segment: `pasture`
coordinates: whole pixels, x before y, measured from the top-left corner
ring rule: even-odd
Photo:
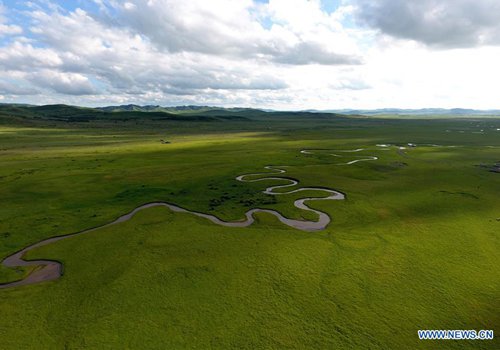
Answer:
[[[147,202],[168,202],[192,211],[211,214],[225,221],[240,221],[250,208],[272,209],[291,219],[317,221],[317,213],[293,206],[295,199],[322,195],[310,190],[275,196],[263,192],[267,187],[288,183],[275,180],[244,182],[235,180],[241,174],[270,172],[265,166],[286,166],[286,177],[301,182],[285,191],[303,187],[319,187],[344,192],[345,200],[310,201],[307,206],[328,214],[332,222],[322,231],[306,232],[285,225],[268,213],[255,213],[256,222],[248,227],[223,227],[203,218],[159,207],[142,210],[128,221],[31,250],[25,259],[47,259],[62,262],[65,271],[60,279],[26,286],[0,289],[0,349],[215,348],[267,349],[272,348],[320,349],[498,349],[498,337],[488,341],[418,341],[418,329],[492,329],[500,335],[500,174],[490,170],[500,159],[500,119],[456,119],[409,120],[284,113],[277,115],[246,111],[220,116],[211,111],[206,114],[164,120],[134,113],[133,118],[102,116],[76,121],[10,112],[0,116],[0,259],[40,240],[103,225]],[[0,283],[23,279],[31,269],[0,267]]]

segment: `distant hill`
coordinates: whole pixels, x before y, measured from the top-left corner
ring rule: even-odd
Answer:
[[[189,122],[205,122],[216,123],[249,121],[267,127],[265,123],[277,119],[283,120],[287,119],[292,122],[303,123],[308,119],[323,120],[343,120],[347,122],[356,116],[348,117],[332,113],[290,112],[266,111],[248,108],[227,108],[204,106],[190,106],[164,107],[152,105],[145,106],[133,105],[111,106],[95,108],[74,106],[62,104],[46,105],[40,106],[12,104],[0,104],[0,125],[9,125],[65,127],[123,126],[127,127],[150,126],[164,127],[166,122],[182,123]],[[243,124],[238,124],[240,128],[244,128]],[[183,126],[189,127],[187,123]]]
[[[324,113],[336,113],[348,115],[362,115],[371,116],[381,115],[422,116],[426,115],[443,116],[500,116],[500,110],[480,110],[456,108],[450,109],[436,108],[408,109],[386,108],[384,109],[375,109],[371,110],[351,109],[325,110],[307,110],[308,112],[317,113],[319,112]]]
[[[437,109],[433,108],[421,109],[388,109],[366,110],[335,110],[321,111],[317,110],[299,111],[276,111],[247,108],[228,108],[208,106],[186,106],[164,107],[156,105],[150,105],[142,106],[133,104],[92,108],[58,104],[41,106],[20,104],[0,104],[0,123],[18,123],[26,125],[84,123],[97,123],[114,124],[124,122],[129,124],[158,123],[164,121],[187,122],[185,121],[198,122],[249,121],[268,121],[275,118],[295,120],[320,119],[324,120],[361,118],[372,119],[417,119],[466,118],[470,117],[491,118],[500,118],[500,110],[483,111],[470,109]]]
[[[259,114],[266,113],[287,113],[288,116],[292,113],[319,113],[326,114],[331,113],[339,115],[353,115],[376,116],[390,115],[411,116],[500,116],[500,110],[483,110],[456,108],[451,109],[435,108],[409,109],[388,108],[380,109],[342,109],[320,110],[313,109],[301,111],[289,111],[285,112],[276,110],[249,108],[237,108],[239,107],[228,108],[212,106],[206,106],[188,105],[182,106],[164,107],[157,105],[148,105],[142,106],[133,104],[125,105],[101,107],[96,108],[97,110],[113,112],[133,111],[150,112],[166,112],[176,114],[208,114],[212,115],[216,114],[245,113]]]
[[[268,113],[276,116],[284,114],[288,115],[295,114],[311,113],[318,114],[328,114],[370,116],[394,115],[409,116],[422,116],[426,115],[433,116],[500,116],[500,109],[484,110],[457,108],[448,109],[440,108],[404,109],[393,108],[373,109],[333,109],[323,110],[311,109],[299,111],[284,111],[265,109],[234,107],[229,108],[213,106],[185,105],[179,106],[143,105],[130,104],[90,108],[91,107],[82,107],[60,104],[39,106],[26,104],[0,103],[0,109],[3,110],[11,108],[24,108],[44,114],[51,113],[61,114],[67,113],[74,114],[76,110],[79,114],[84,113],[89,111],[110,113],[115,112],[161,112],[173,114],[225,115],[232,114],[241,114],[250,113],[259,115]]]
[[[109,112],[139,111],[144,112],[164,112],[180,114],[189,113],[221,112],[239,112],[260,111],[262,110],[247,108],[227,108],[207,106],[202,106],[188,105],[182,106],[164,107],[157,105],[147,105],[143,106],[132,104],[127,105],[109,106],[104,107],[100,107],[94,108],[97,110]]]
[[[214,109],[208,110],[201,109],[197,111],[189,108],[190,113],[175,113],[167,108],[163,108],[156,106],[140,106],[132,105],[112,107],[93,108],[73,106],[61,104],[37,106],[13,104],[0,104],[0,118],[21,122],[60,122],[71,123],[110,122],[112,123],[119,122],[149,120],[152,121],[203,121],[208,122],[230,120],[236,121],[241,120],[248,120],[246,113],[239,111],[218,110]],[[184,112],[188,109],[182,109]]]
[[[136,111],[142,111],[146,112],[155,111],[162,111],[162,107],[153,105],[149,105],[143,106],[132,104],[127,104],[129,105],[110,106],[102,107],[98,107],[94,109],[107,112],[111,112]]]

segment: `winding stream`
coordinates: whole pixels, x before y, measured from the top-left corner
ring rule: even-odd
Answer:
[[[304,231],[319,231],[325,229],[331,220],[328,214],[311,208],[305,202],[323,200],[345,200],[345,194],[334,190],[317,187],[308,187],[300,188],[286,192],[275,192],[275,190],[297,186],[300,182],[292,178],[267,176],[287,173],[282,167],[267,166],[264,168],[272,172],[239,175],[235,180],[243,182],[274,181],[289,182],[285,184],[267,187],[262,193],[273,195],[283,195],[306,191],[317,191],[329,194],[325,197],[307,197],[295,200],[294,204],[296,208],[316,213],[319,217],[317,221],[296,220],[287,218],[275,210],[256,208],[246,211],[244,220],[228,222],[220,219],[214,215],[188,210],[176,205],[165,202],[154,202],[144,204],[110,222],[103,225],[74,233],[49,238],[33,244],[5,258],[2,262],[3,266],[10,268],[23,267],[34,267],[33,271],[23,279],[9,283],[0,284],[0,289],[33,284],[55,280],[61,277],[63,273],[63,264],[57,261],[49,260],[23,260],[24,255],[34,249],[71,237],[81,235],[128,221],[137,213],[142,210],[154,207],[165,207],[174,212],[189,213],[196,216],[204,218],[220,226],[233,227],[247,227],[255,221],[254,214],[259,212],[272,214],[286,225]]]
[[[367,161],[371,161],[378,160],[379,158],[375,156],[356,156],[356,157],[360,157],[360,159],[358,159],[343,163],[338,163],[334,165],[351,165],[360,162]],[[321,151],[330,151],[332,150],[320,149],[307,149],[300,152],[303,154],[312,155],[316,153],[314,152]],[[354,153],[363,151],[366,149],[360,148],[352,150],[335,150],[334,152],[350,153]],[[336,157],[345,157],[345,156],[334,153],[330,153],[329,155]],[[350,158],[355,157],[351,155]]]

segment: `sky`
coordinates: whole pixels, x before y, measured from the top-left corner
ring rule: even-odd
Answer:
[[[451,108],[500,109],[500,1],[496,0],[132,0],[22,1],[0,0],[0,103],[67,104],[90,106],[125,104],[238,106],[286,110],[331,109],[417,108],[434,107]]]

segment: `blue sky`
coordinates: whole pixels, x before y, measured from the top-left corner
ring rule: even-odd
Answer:
[[[395,107],[408,108],[433,107],[500,108],[500,102],[495,93],[500,76],[496,58],[500,56],[500,2],[493,0],[423,0],[416,2],[401,0],[152,0],[22,1],[2,0],[0,4],[0,102],[67,103],[90,106],[128,103],[169,105],[200,104],[287,109],[318,109]]]

